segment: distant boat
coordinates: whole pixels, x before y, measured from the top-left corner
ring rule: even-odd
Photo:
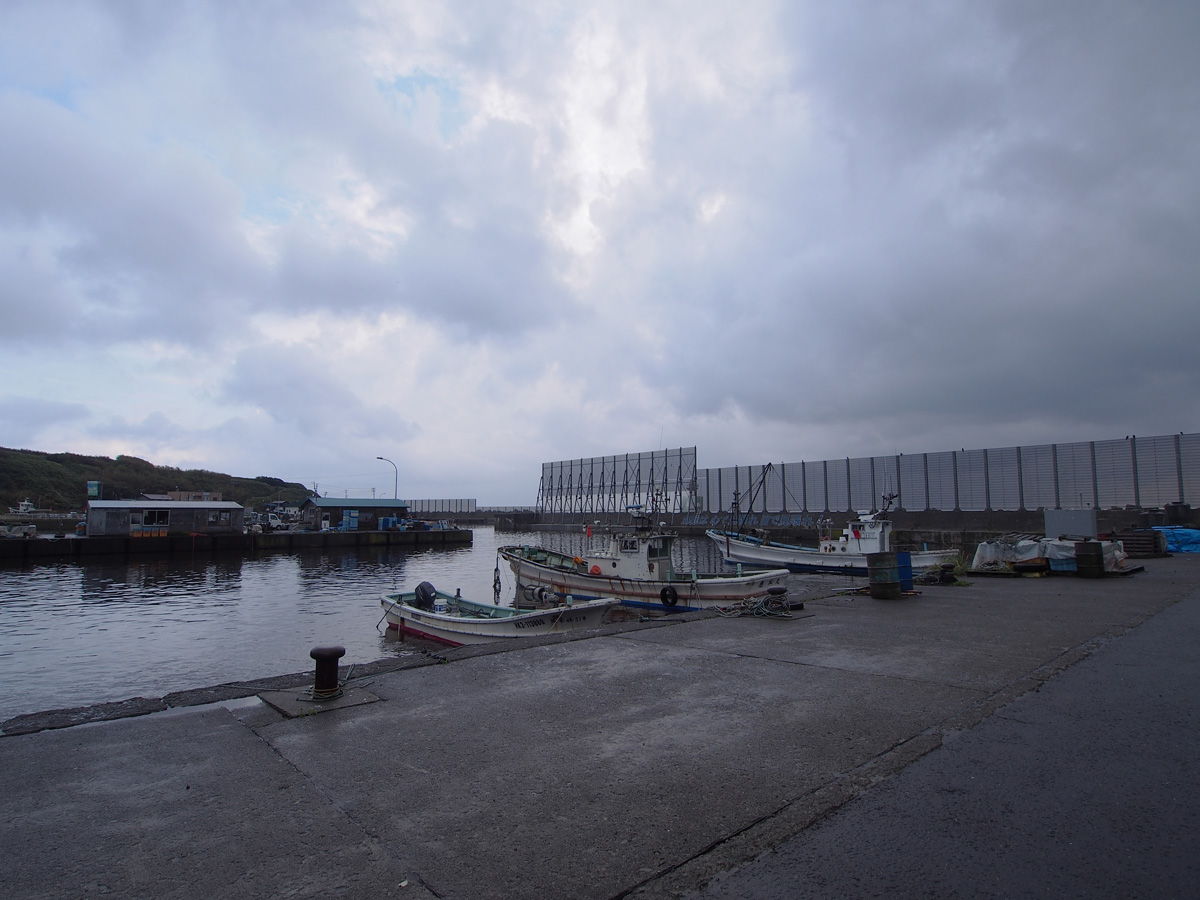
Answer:
[[[544,610],[524,612],[513,607],[478,602],[437,590],[429,582],[421,582],[413,592],[385,594],[380,600],[388,626],[401,632],[455,646],[542,635],[583,631],[599,627],[606,612],[620,602],[615,598],[606,598],[577,603],[569,602]]]
[[[9,514],[14,515],[42,515],[51,513],[50,509],[38,509],[33,502],[27,498],[20,502],[17,507],[8,507]]]
[[[792,571],[799,572],[868,575],[868,554],[891,552],[890,539],[893,524],[885,518],[890,497],[885,497],[884,509],[875,514],[861,514],[849,523],[839,536],[834,536],[828,519],[821,523],[817,547],[804,547],[768,540],[766,536],[736,531],[709,529],[705,534],[719,547],[725,562],[756,566],[783,566]],[[959,557],[956,549],[910,551],[913,570],[938,566]]]
[[[633,507],[634,529],[607,533],[596,546],[577,556],[533,546],[503,546],[497,554],[509,564],[517,581],[517,604],[535,608],[558,595],[570,594],[578,598],[619,597],[623,606],[660,612],[678,612],[725,606],[751,599],[786,593],[787,568],[737,575],[677,572],[673,563],[673,546],[677,536],[672,532],[653,526],[650,518],[640,513],[640,507]]]

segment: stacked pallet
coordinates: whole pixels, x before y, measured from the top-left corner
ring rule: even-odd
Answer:
[[[1118,532],[1114,532],[1111,537],[1114,541],[1120,541],[1127,555],[1132,558],[1155,558],[1168,556],[1166,535],[1161,532],[1151,529],[1138,529]]]

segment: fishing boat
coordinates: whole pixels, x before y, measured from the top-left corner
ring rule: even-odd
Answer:
[[[598,545],[577,556],[533,546],[505,546],[498,549],[498,556],[509,564],[516,579],[517,604],[535,608],[557,595],[570,594],[577,598],[618,597],[623,606],[662,612],[679,612],[726,606],[743,601],[786,593],[787,568],[743,574],[676,572],[673,562],[674,533],[650,525],[648,517],[637,515],[632,531],[609,532]]]
[[[891,499],[889,495],[884,497],[884,508],[875,514],[861,513],[838,535],[834,534],[831,521],[826,519],[819,522],[818,547],[805,547],[772,541],[763,533],[709,529],[706,534],[719,548],[725,562],[753,566],[785,566],[789,571],[857,575],[868,575],[868,554],[892,552],[890,541],[892,523],[885,517]],[[913,570],[939,566],[958,557],[958,551],[951,549],[910,551]]]
[[[567,598],[559,605],[543,610],[529,612],[496,603],[482,603],[463,598],[458,590],[452,595],[436,589],[428,582],[422,582],[411,592],[385,594],[380,600],[389,629],[455,646],[542,635],[583,631],[599,627],[606,612],[620,602],[615,598],[602,598],[579,603]]]

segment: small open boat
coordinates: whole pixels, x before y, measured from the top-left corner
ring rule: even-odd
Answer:
[[[427,582],[421,582],[413,592],[385,594],[380,600],[388,627],[402,632],[456,646],[488,642],[496,640],[573,632],[597,628],[608,610],[620,602],[615,597],[575,603],[569,598],[561,605],[545,610],[527,612],[494,603],[482,603],[465,599],[457,592],[453,595],[438,590]]]

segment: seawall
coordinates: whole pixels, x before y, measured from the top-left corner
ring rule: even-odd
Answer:
[[[423,531],[296,532],[286,531],[258,534],[206,535],[194,534],[159,537],[81,537],[0,539],[0,564],[60,560],[75,560],[134,555],[233,554],[249,556],[272,552],[286,552],[312,549],[395,546],[400,547],[429,547],[454,546],[473,543],[473,532],[465,528]]]

